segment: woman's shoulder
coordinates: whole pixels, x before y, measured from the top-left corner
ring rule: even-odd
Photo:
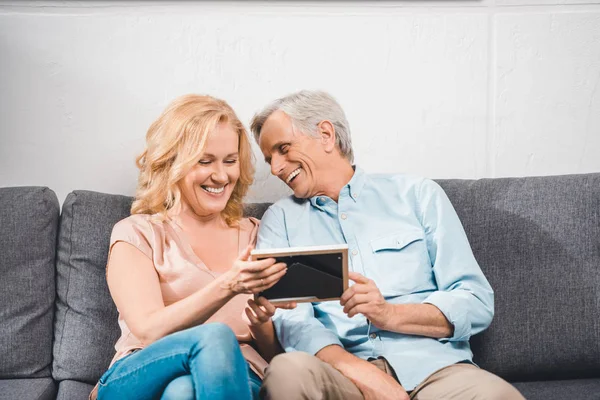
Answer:
[[[254,239],[257,235],[260,222],[259,220],[253,217],[246,217],[241,219],[239,223],[240,229],[240,230],[248,235],[249,235],[250,239]]]
[[[261,222],[257,219],[253,217],[245,217],[240,220],[239,225],[240,223],[240,229],[247,231],[251,231],[257,229],[260,223]]]
[[[159,238],[165,236],[165,226],[169,222],[166,220],[161,220],[158,215],[142,214],[133,214],[117,222],[113,228],[111,235],[110,242],[111,247],[118,242],[125,242],[133,245],[139,249],[150,258],[152,258],[153,250],[157,242],[160,242]]]
[[[168,223],[166,220],[161,220],[158,215],[144,214],[133,214],[116,223],[113,228],[112,232],[112,236],[137,236],[148,237],[155,232],[164,230],[164,225]]]
[[[147,226],[152,223],[151,218],[152,220],[152,215],[146,214],[133,214],[117,222],[113,227],[113,231],[118,230],[125,230],[133,228],[143,228]]]

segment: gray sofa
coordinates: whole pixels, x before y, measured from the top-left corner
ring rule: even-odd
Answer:
[[[514,383],[528,399],[600,399],[600,173],[551,177],[439,181],[454,205],[468,234],[474,253],[496,293],[496,314],[490,329],[472,339],[475,362]],[[0,399],[85,399],[113,356],[113,345],[118,337],[117,314],[105,282],[105,265],[110,232],[115,223],[128,215],[132,198],[78,190],[68,195],[60,213],[57,198],[51,189],[39,187],[0,188]],[[267,204],[248,205],[247,213],[260,218]]]

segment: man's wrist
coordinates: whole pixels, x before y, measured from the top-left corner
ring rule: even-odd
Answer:
[[[397,312],[397,307],[400,305],[392,304],[387,301],[383,307],[383,309],[381,321],[378,327],[379,329],[394,332],[398,332],[401,328],[401,322],[400,318],[399,318],[401,314]]]

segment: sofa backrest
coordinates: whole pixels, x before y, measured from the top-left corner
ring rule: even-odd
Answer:
[[[490,328],[471,340],[476,363],[510,381],[517,381],[600,377],[600,173],[564,176],[469,180],[445,180],[439,181],[451,200],[463,224],[476,257],[495,292],[495,316]]]
[[[15,378],[49,377],[51,373],[52,353],[52,340],[55,292],[55,251],[59,211],[59,204],[54,191],[44,187],[14,187],[0,189],[0,379]]]
[[[105,277],[105,268],[108,252],[110,235],[114,224],[129,215],[132,200],[130,197],[86,191],[74,191],[68,195],[63,204],[60,222],[57,261],[56,267],[57,273],[56,287],[57,293],[53,370],[52,375],[56,381],[73,380],[94,384],[106,369],[114,354],[114,345],[119,336],[116,308],[110,296]]]
[[[438,180],[453,204],[464,226],[476,257],[495,291],[496,314],[491,327],[471,341],[476,362],[481,366],[511,381],[600,377],[600,320],[597,315],[600,308],[600,173],[567,176],[470,180]],[[68,196],[63,207],[57,261],[57,309],[56,313],[53,375],[57,380],[70,379],[94,383],[105,370],[114,353],[114,344],[119,334],[116,309],[110,297],[105,278],[105,266],[111,229],[114,223],[128,215],[132,199],[128,197],[77,190]],[[249,204],[245,214],[260,218],[269,204]]]

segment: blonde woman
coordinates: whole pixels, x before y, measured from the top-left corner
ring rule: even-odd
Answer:
[[[118,310],[122,334],[115,347],[117,352],[109,369],[101,378],[92,396],[101,399],[240,399],[257,398],[264,369],[271,358],[281,350],[274,333],[271,317],[276,309],[266,299],[252,300],[252,294],[271,287],[286,273],[286,266],[271,259],[254,262],[248,261],[249,253],[256,240],[258,220],[242,218],[242,200],[253,180],[252,154],[246,131],[232,109],[226,102],[208,96],[186,95],[175,100],[150,127],[146,139],[146,148],[136,161],[140,170],[138,188],[131,216],[117,223],[112,232],[107,270],[108,286]]]

